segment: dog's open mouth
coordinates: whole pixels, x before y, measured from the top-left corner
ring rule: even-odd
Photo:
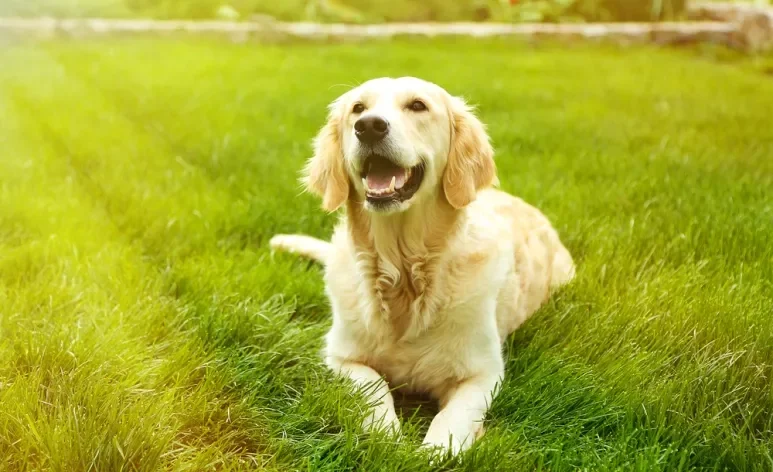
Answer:
[[[423,163],[408,169],[401,167],[384,156],[373,154],[366,159],[361,176],[367,199],[371,203],[378,203],[401,202],[410,199],[416,192],[420,186],[424,173]]]

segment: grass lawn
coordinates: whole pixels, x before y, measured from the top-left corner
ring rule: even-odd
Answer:
[[[502,187],[538,206],[552,219],[579,264],[578,279],[508,340],[506,382],[488,417],[488,434],[469,454],[446,465],[453,470],[772,470],[773,452],[773,80],[754,70],[711,61],[683,51],[545,46],[534,48],[494,41],[375,42],[365,45],[230,45],[169,39],[3,45],[0,51],[0,466],[8,470],[256,470],[431,470],[416,449],[434,408],[411,399],[402,402],[407,437],[399,444],[358,431],[363,402],[325,370],[318,355],[330,318],[318,267],[285,254],[271,255],[266,242],[276,232],[300,232],[327,237],[336,218],[323,214],[315,198],[300,193],[296,178],[330,100],[357,82],[380,75],[414,75],[433,80],[476,103],[495,143]]]

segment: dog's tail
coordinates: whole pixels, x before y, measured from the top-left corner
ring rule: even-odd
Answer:
[[[302,235],[284,235],[280,234],[273,237],[270,241],[270,246],[274,249],[296,254],[312,259],[324,265],[332,248],[331,243],[313,237]]]

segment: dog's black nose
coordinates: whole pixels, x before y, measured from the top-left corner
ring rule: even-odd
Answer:
[[[388,121],[376,116],[369,116],[367,117],[363,117],[357,120],[354,125],[355,133],[359,141],[365,144],[374,144],[380,141],[388,134],[389,126]]]

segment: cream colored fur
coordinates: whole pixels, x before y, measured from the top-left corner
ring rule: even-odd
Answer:
[[[315,140],[315,153],[306,166],[303,181],[308,189],[322,198],[324,208],[330,211],[346,207],[329,243],[300,235],[276,235],[271,241],[272,248],[293,251],[324,263],[326,290],[332,307],[333,321],[326,338],[325,364],[363,387],[368,386],[375,405],[364,427],[400,428],[389,387],[427,393],[439,400],[440,410],[432,422],[423,443],[456,453],[469,447],[481,435],[484,417],[505,371],[501,343],[547,300],[553,291],[573,279],[575,268],[571,257],[546,217],[522,200],[492,188],[497,181],[493,153],[485,128],[467,105],[438,86],[417,78],[374,79],[348,92],[332,103],[327,123]],[[418,193],[391,212],[377,211],[366,202],[360,176],[364,152],[354,135],[352,104],[364,103],[368,112],[386,118],[390,124],[388,148],[393,159],[405,167],[425,163],[425,176]],[[428,106],[427,112],[414,113],[405,106],[417,98]]]

